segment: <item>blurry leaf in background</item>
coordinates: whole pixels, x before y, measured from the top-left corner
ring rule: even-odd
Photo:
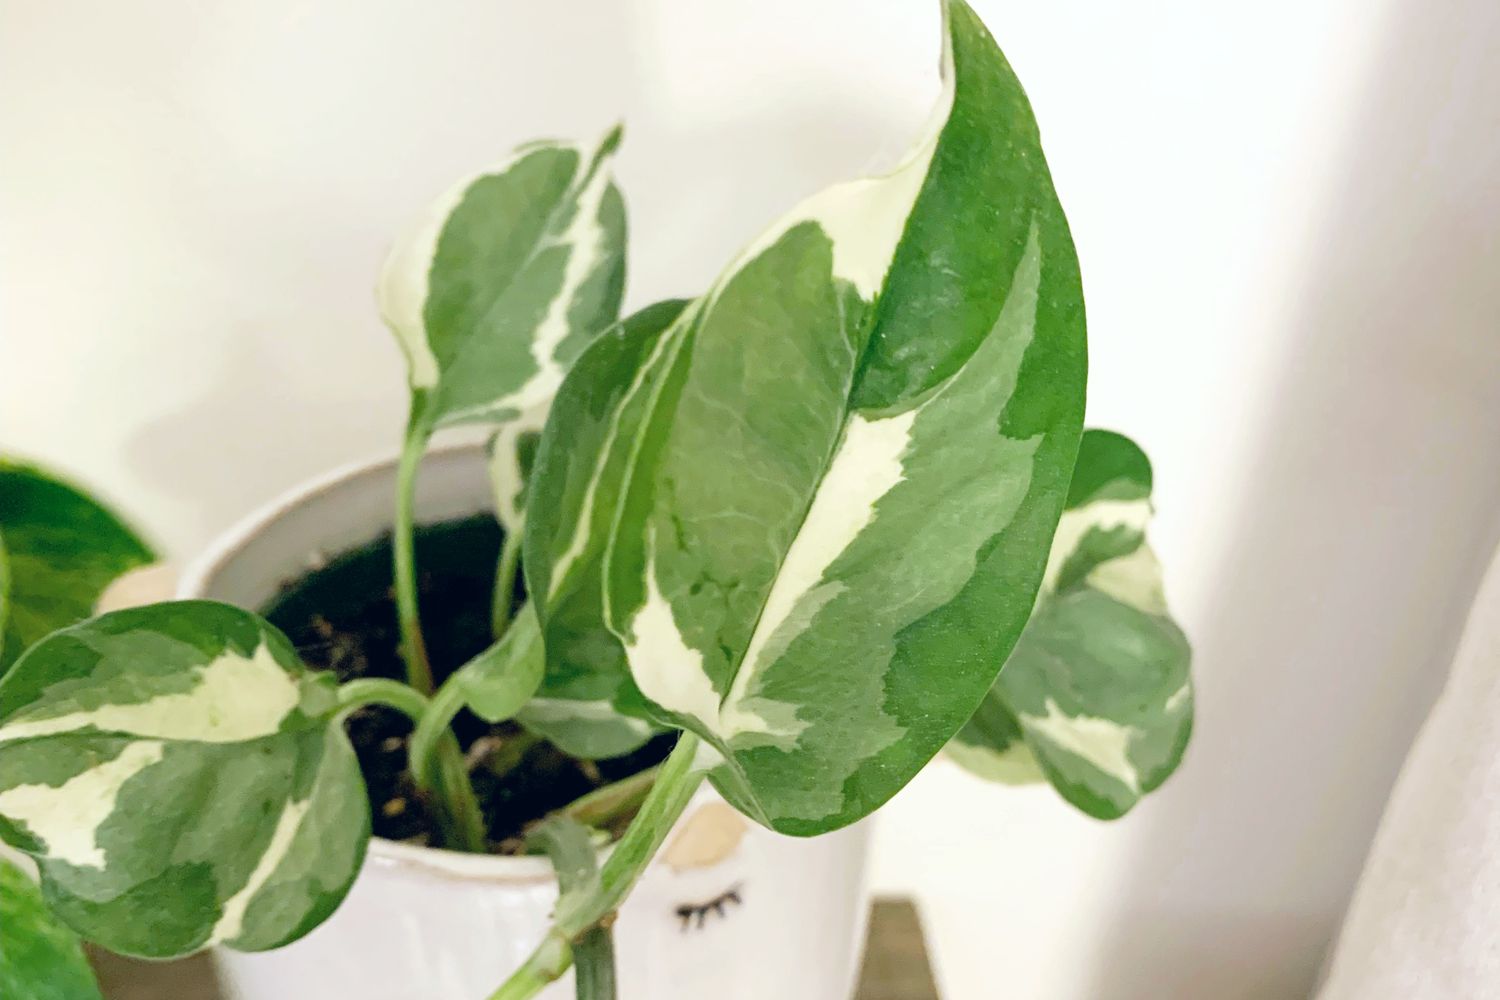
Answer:
[[[1029,625],[981,707],[948,747],[954,760],[980,776],[1005,782],[1048,779],[1071,804],[1098,818],[1117,818],[1164,781],[1180,763],[1191,732],[1193,712],[1189,643],[1167,613],[1160,566],[1144,537],[1151,512],[1151,467],[1144,453],[1128,437],[1091,429],[1084,434],[1067,507],[1055,537],[1044,590]]]
[[[102,591],[120,575],[152,562],[156,556],[138,534],[104,506],[74,486],[38,468],[0,458],[0,676],[30,646],[48,634],[90,616]]]
[[[57,921],[45,903],[37,885],[15,864],[0,857],[0,996],[7,1000],[101,1000],[101,995],[77,935]]]

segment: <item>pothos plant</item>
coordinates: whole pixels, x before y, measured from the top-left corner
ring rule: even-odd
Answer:
[[[600,866],[584,802],[539,826],[534,842],[557,862],[562,890],[546,940],[492,997],[528,998],[576,962],[583,996],[609,995],[610,919],[704,779],[747,817],[787,835],[816,836],[867,817],[943,749],[975,773],[1005,781],[1046,780],[1092,816],[1120,816],[1179,763],[1192,723],[1188,644],[1167,616],[1157,564],[1145,541],[1152,473],[1143,452],[1119,434],[1082,430],[1086,362],[1083,302],[1076,258],[1023,89],[981,22],[961,0],[945,0],[942,98],[928,130],[892,173],[827,188],[766,229],[697,299],[659,303],[619,320],[624,273],[625,205],[608,169],[618,130],[596,148],[537,142],[454,188],[395,249],[380,280],[380,305],[408,360],[411,404],[393,519],[394,580],[408,681],[336,679],[305,667],[284,635],[252,612],[202,600],[149,605],[18,637],[28,648],[0,682],[0,837],[35,858],[48,906],[76,931],[117,951],[163,958],[218,944],[252,951],[298,939],[335,910],[361,866],[370,829],[369,804],[342,721],[361,705],[384,704],[414,719],[409,767],[438,810],[446,847],[483,852],[487,835],[449,723],[466,707],[487,720],[512,719],[580,756],[623,754],[661,730],[679,734],[664,763],[630,790],[637,812]],[[490,427],[502,545],[493,646],[435,688],[421,631],[413,537],[413,482],[432,433],[465,422]],[[519,571],[528,597],[512,620],[509,593]]]

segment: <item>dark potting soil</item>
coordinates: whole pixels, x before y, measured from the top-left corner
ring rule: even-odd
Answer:
[[[308,666],[334,671],[341,681],[364,677],[404,679],[392,582],[390,534],[334,558],[286,586],[261,613],[287,634]],[[671,748],[671,737],[660,737],[633,754],[608,760],[580,761],[510,722],[492,725],[465,711],[453,722],[486,820],[493,850],[504,853],[519,851],[521,831],[529,824],[599,786],[616,781],[660,762]],[[430,661],[437,683],[491,644],[490,610],[496,564],[503,535],[492,516],[482,515],[417,528],[416,538],[419,602]],[[369,706],[352,713],[346,727],[362,768],[370,800],[374,835],[394,840],[442,847],[435,821],[407,773],[407,747],[413,724],[402,714],[383,706]],[[518,582],[513,609],[525,598]]]

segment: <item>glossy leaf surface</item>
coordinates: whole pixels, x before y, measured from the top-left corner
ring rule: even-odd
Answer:
[[[272,948],[299,937],[331,913],[359,870],[369,833],[368,804],[355,756],[337,720],[336,688],[330,675],[306,673],[282,633],[249,612],[210,602],[187,600],[108,614],[54,634],[29,650],[0,684],[0,837],[36,858],[48,904],[74,930],[121,953],[155,957],[180,955],[220,942],[245,951]]]
[[[600,693],[620,710],[694,731],[723,759],[713,781],[744,812],[783,832],[812,835],[855,821],[892,796],[970,718],[1029,617],[1072,470],[1082,417],[1085,371],[1083,307],[1076,260],[1024,93],[992,39],[967,5],[946,4],[945,90],[931,129],[891,174],[837,186],[814,196],[756,240],[704,295],[674,318],[595,343],[568,379],[538,449],[524,564],[546,636],[549,678],[596,680],[609,657],[623,663],[614,690]]]

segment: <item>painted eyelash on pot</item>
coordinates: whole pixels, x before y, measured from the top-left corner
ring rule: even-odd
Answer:
[[[737,884],[710,900],[700,903],[685,903],[677,906],[675,912],[681,923],[681,930],[685,931],[692,927],[696,929],[702,929],[710,912],[722,918],[726,916],[726,908],[729,904],[742,905],[741,886]]]

